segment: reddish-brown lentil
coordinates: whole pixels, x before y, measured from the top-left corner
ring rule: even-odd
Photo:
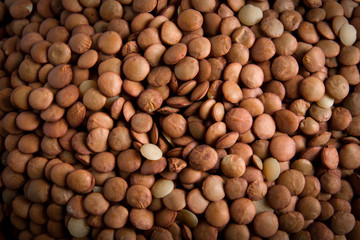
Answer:
[[[278,0],[270,5],[268,1],[212,1],[75,0],[10,0],[0,4],[0,77],[0,148],[2,162],[0,188],[4,202],[0,207],[0,223],[6,217],[18,233],[8,239],[50,239],[55,238],[130,239],[216,239],[218,235],[225,239],[355,239],[359,232],[359,186],[360,146],[359,76],[357,66],[360,60],[359,43],[355,40],[360,36],[359,9],[357,1],[300,1]]]

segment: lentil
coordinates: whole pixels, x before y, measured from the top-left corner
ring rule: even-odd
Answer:
[[[0,186],[3,201],[0,205],[0,222],[9,219],[14,235],[6,239],[61,239],[80,238],[103,239],[214,239],[218,237],[226,239],[356,239],[359,231],[359,188],[360,146],[359,75],[357,66],[360,60],[359,42],[360,14],[357,1],[303,1],[277,0],[271,3],[267,1],[133,0],[61,0],[8,0],[0,3],[0,148],[1,155]]]

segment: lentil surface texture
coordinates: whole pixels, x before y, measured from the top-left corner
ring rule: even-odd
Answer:
[[[98,0],[0,0],[0,225],[6,239],[33,240],[69,239],[128,240],[154,240],[271,239],[358,240],[360,235],[360,98],[360,10],[360,0]]]

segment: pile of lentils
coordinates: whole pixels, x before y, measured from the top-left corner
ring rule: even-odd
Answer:
[[[29,240],[75,239],[122,240],[216,240],[268,239],[275,240],[360,240],[360,76],[358,66],[360,59],[360,0],[247,0],[5,0],[0,2],[0,166],[0,220],[10,239]]]

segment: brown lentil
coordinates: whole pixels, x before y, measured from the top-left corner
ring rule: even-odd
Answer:
[[[254,229],[255,233],[261,237],[265,238],[273,236],[276,232],[278,230],[279,224],[277,216],[273,213],[268,211],[256,215],[254,219]]]
[[[360,60],[359,41],[360,14],[357,1],[277,0],[271,3],[266,1],[134,0],[37,0],[8,0],[0,3],[0,21],[3,27],[0,32],[0,149],[3,166],[0,171],[0,190],[4,201],[0,206],[0,222],[9,219],[13,234],[5,239],[86,239],[215,239],[219,238],[230,239],[355,239],[359,234],[359,184],[360,150],[358,138],[360,134],[360,99],[358,65]]]
[[[231,218],[237,223],[240,224],[249,224],[254,218],[256,214],[256,210],[255,206],[252,201],[246,198],[239,198],[232,203],[230,209]]]

